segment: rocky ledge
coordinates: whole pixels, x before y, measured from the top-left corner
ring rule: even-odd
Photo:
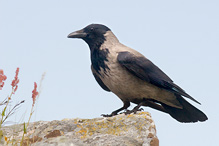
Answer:
[[[27,129],[27,133],[23,142],[23,145],[58,146],[143,146],[159,146],[159,141],[156,135],[156,130],[155,125],[149,113],[147,112],[138,112],[137,114],[133,114],[127,115],[122,114],[112,117],[106,117],[90,119],[78,119],[80,118],[72,119],[64,119],[60,121],[57,120],[53,121],[41,121],[30,123]],[[24,125],[22,124],[2,127],[4,138],[3,137],[0,144],[8,145],[19,145],[22,138]]]

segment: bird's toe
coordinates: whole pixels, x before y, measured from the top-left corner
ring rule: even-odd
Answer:
[[[118,114],[116,113],[113,113],[109,114],[101,114],[101,116],[106,117],[112,117]]]
[[[126,115],[133,113],[136,114],[138,110],[139,111],[144,111],[144,109],[143,108],[139,108],[137,109],[135,108],[131,110],[127,110],[123,113]]]

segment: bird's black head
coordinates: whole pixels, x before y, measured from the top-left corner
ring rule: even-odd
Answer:
[[[84,40],[89,46],[91,50],[96,49],[94,48],[99,48],[103,43],[105,40],[104,34],[108,31],[109,31],[111,30],[107,27],[103,25],[99,24],[91,24],[80,30],[73,32],[68,35],[68,38],[80,38]]]

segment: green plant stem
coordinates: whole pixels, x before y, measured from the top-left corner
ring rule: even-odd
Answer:
[[[22,146],[24,140],[24,136],[26,132],[25,132],[28,127],[28,126],[30,122],[30,120],[34,112],[33,110],[34,106],[35,105],[32,105],[31,112],[26,126],[23,127],[25,127],[22,137],[21,144],[20,145]],[[24,124],[25,124],[25,123],[24,122]]]
[[[14,106],[9,112],[6,116],[2,122],[3,124],[7,118],[12,114],[14,113],[13,111],[16,110],[17,107],[24,102],[24,100]],[[12,112],[13,112],[13,113],[12,113]]]
[[[5,114],[2,113],[5,112],[9,103],[9,102],[11,99],[12,95],[14,91],[14,88],[12,88],[12,91],[9,97],[8,98],[6,105],[3,111],[2,112],[1,117],[2,115],[1,119],[0,126],[1,129],[3,122],[6,120],[3,119],[5,115]]]

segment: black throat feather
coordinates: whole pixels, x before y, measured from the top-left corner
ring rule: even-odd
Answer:
[[[91,62],[93,67],[100,76],[101,74],[100,75],[101,67],[105,73],[107,68],[108,70],[109,68],[106,64],[107,60],[108,61],[107,57],[108,59],[109,50],[107,48],[100,50],[101,46],[104,42],[105,41],[105,37],[103,36],[100,36],[96,37],[91,40],[89,39],[85,39],[85,40],[89,46],[91,54]]]
[[[99,75],[101,75],[100,73],[101,67],[105,73],[107,68],[108,70],[109,68],[106,64],[106,62],[108,62],[107,56],[108,58],[109,50],[106,48],[102,50],[96,49],[91,51],[91,60],[93,68],[94,68]]]

